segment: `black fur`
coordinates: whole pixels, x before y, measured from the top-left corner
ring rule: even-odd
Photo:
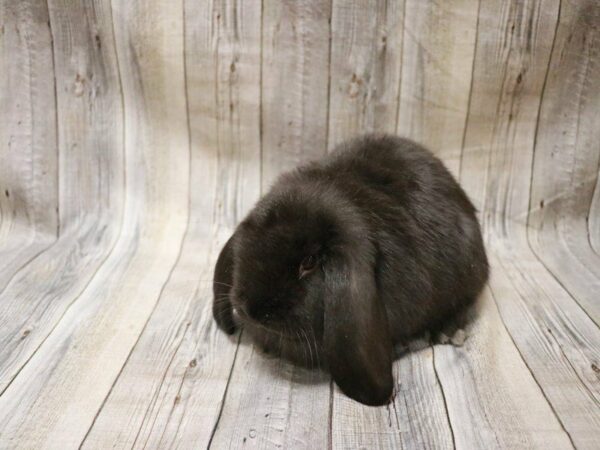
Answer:
[[[474,208],[464,192],[439,160],[422,147],[408,140],[390,136],[367,135],[344,143],[326,158],[282,175],[239,226],[222,251],[216,266],[214,315],[219,326],[229,334],[241,323],[262,348],[277,350],[285,357],[299,363],[322,364],[328,368],[336,382],[347,395],[365,404],[380,405],[388,402],[393,392],[392,366],[393,346],[427,330],[438,329],[448,320],[474,302],[488,278],[488,264]],[[302,265],[308,255],[316,255],[317,267],[307,272]]]

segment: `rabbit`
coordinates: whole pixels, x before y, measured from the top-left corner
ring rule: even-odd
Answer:
[[[387,404],[393,396],[394,383],[392,369],[394,346],[425,332],[438,330],[473,304],[488,279],[488,263],[475,209],[465,193],[439,159],[415,142],[394,136],[369,134],[341,143],[328,156],[281,175],[240,224],[222,249],[215,266],[213,315],[219,327],[231,335],[240,325],[260,347],[278,351],[285,358],[301,364],[308,360],[322,364],[345,395],[364,404],[374,406]]]

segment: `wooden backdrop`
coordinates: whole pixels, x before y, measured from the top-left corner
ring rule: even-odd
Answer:
[[[308,448],[600,448],[600,3],[596,0],[179,0],[0,0],[0,448],[213,447]],[[367,408],[344,397],[326,376],[306,372],[260,354],[241,336],[230,339],[218,331],[210,316],[213,262],[229,233],[280,171],[321,155],[342,139],[369,130],[396,132],[432,147],[459,179],[479,209],[492,266],[492,278],[481,299],[481,315],[465,347],[428,346],[395,363],[399,391],[392,406]]]

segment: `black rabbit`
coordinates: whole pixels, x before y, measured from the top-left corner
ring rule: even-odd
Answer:
[[[281,176],[238,227],[221,252],[215,269],[213,314],[220,328],[230,334],[241,324],[261,347],[279,349],[282,356],[298,362],[317,361],[328,369],[343,393],[367,405],[380,405],[389,402],[393,391],[392,363],[394,346],[428,330],[437,330],[473,303],[488,279],[488,264],[475,209],[464,192],[440,161],[428,151],[412,141],[390,136],[367,135],[344,143],[323,160],[306,165]]]

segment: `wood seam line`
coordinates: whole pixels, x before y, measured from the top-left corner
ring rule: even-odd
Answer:
[[[118,373],[115,377],[108,392],[105,396],[90,425],[82,441],[79,446],[81,449],[94,425],[123,371],[129,361],[131,356],[136,348],[142,335],[143,335],[152,316],[163,294],[165,289],[172,277],[173,273],[177,267],[181,257],[185,240],[188,229],[186,226],[186,230],[180,244],[178,256],[172,266],[167,277],[160,290],[154,305],[134,343],[130,349],[127,356]],[[167,366],[157,390],[155,398],[156,398],[168,371],[177,353],[178,346],[173,353],[171,360]],[[145,418],[155,399],[154,399],[148,407],[142,423],[143,425]],[[141,427],[136,438],[136,442],[141,430]],[[135,446],[135,440],[132,446]]]
[[[238,351],[241,344],[241,340],[243,332],[242,329],[238,335],[236,347],[232,363],[222,399],[218,414],[211,432],[209,440],[207,444],[207,450],[211,448],[212,443],[220,422],[226,401],[229,387],[230,385],[234,369],[236,364]]]
[[[143,418],[140,423],[140,427],[137,431],[135,438],[132,444],[132,448],[135,448],[137,442],[143,427],[147,420],[148,415],[155,406],[158,400],[159,395],[167,375],[184,340],[189,327],[190,326],[186,326],[183,333],[180,341],[175,348],[165,368],[165,370],[161,377],[158,385],[154,392],[150,401],[144,412]],[[123,367],[126,365],[138,342],[150,321],[148,320],[131,350]],[[152,430],[156,422],[156,417],[155,417],[150,427],[150,431]],[[164,289],[167,283],[164,284],[159,297],[159,301]],[[149,435],[143,445],[144,449],[150,436]],[[105,397],[108,398],[111,392]],[[177,264],[172,267],[174,269]],[[123,369],[120,370],[119,376],[120,374]],[[154,314],[154,308],[152,312]]]
[[[406,39],[405,37],[406,17],[406,2],[409,0],[404,0],[402,7],[402,39],[400,52],[399,59],[400,68],[398,76],[398,85],[397,100],[395,120],[395,126],[396,134],[398,134],[399,128],[400,111],[402,88],[403,72],[404,60],[403,62],[404,56],[405,43]]]
[[[596,255],[600,256],[600,248],[596,249],[592,243],[591,236],[590,218],[592,210],[594,204],[594,200],[600,201],[600,198],[597,199],[598,195],[596,194],[600,194],[599,186],[600,172],[600,160],[599,158],[597,172],[591,199],[586,216],[586,226],[587,238],[588,244],[591,249]]]
[[[59,124],[58,95],[56,64],[56,53],[54,47],[54,30],[51,23],[50,8],[50,0],[46,0],[46,4],[48,13],[48,25],[50,33],[52,60],[52,71],[54,80],[53,85],[54,89],[55,109],[56,161],[56,216],[57,222],[56,239],[57,241],[61,233],[61,217],[60,212],[61,208],[60,187],[60,147]]]
[[[334,2],[337,0],[329,0],[329,18],[328,22],[329,28],[328,68],[327,91],[326,123],[325,142],[325,155],[329,154],[329,146],[331,145],[329,133],[330,133],[330,122],[332,102],[331,101],[331,68],[333,39],[333,22]],[[327,432],[328,436],[328,445],[331,450],[333,447],[333,423],[334,401],[334,386],[331,378],[330,377],[329,390],[329,400]]]
[[[264,122],[263,117],[264,112],[263,107],[263,67],[264,61],[263,57],[264,41],[264,0],[261,0],[260,35],[260,47],[259,82],[259,159],[259,193],[262,195],[264,174],[263,167],[264,156],[263,145]]]
[[[530,214],[532,207],[532,188],[534,175],[535,157],[538,141],[539,127],[540,123],[542,106],[546,92],[547,83],[555,47],[560,21],[562,6],[562,0],[559,0],[558,11],[553,38],[551,45],[548,61],[540,95],[534,133],[532,149],[531,170],[529,184],[529,196],[526,223],[528,229],[530,226]],[[529,244],[529,238],[527,238],[528,242]]]
[[[329,12],[329,19],[328,23],[329,27],[329,37],[328,42],[329,46],[328,51],[328,68],[327,91],[327,100],[326,115],[325,124],[326,128],[325,133],[325,154],[329,153],[329,146],[331,143],[329,139],[330,127],[331,103],[331,67],[332,53],[333,31],[333,12],[334,10],[333,5],[335,0],[330,0],[329,3],[330,7]]]
[[[477,49],[479,37],[479,25],[481,5],[481,0],[478,0],[477,15],[475,29],[475,36],[472,63],[470,84],[467,105],[467,109],[465,117],[462,139],[461,146],[461,151],[459,163],[458,177],[459,183],[462,178],[462,173],[465,150],[465,145],[470,113],[471,109],[473,88],[474,84],[475,64],[477,56]]]
[[[502,315],[500,312],[498,302],[492,286],[488,284],[488,288],[490,292],[496,308],[498,310],[498,314],[503,327],[517,351],[521,359],[527,368],[532,378],[538,387],[542,395],[548,404],[551,410],[555,416],[562,429],[566,434],[573,448],[576,448],[572,438],[554,407],[552,403],[548,398],[545,392],[535,376],[528,363],[518,346],[506,324]],[[499,263],[504,271],[506,271],[499,257],[495,254],[495,258]],[[511,286],[516,294],[522,299],[521,295],[515,287]]]
[[[334,383],[332,378],[330,376],[329,383],[330,394],[329,405],[329,420],[328,426],[329,430],[328,437],[328,450],[333,450],[333,420],[334,398]]]
[[[435,362],[436,361],[434,345],[431,345],[432,353],[432,365],[438,386],[439,386],[442,396],[444,407],[446,417],[450,431],[452,440],[453,449],[456,449],[456,444],[455,435],[451,420],[447,402],[446,394],[442,385],[437,368]]]

